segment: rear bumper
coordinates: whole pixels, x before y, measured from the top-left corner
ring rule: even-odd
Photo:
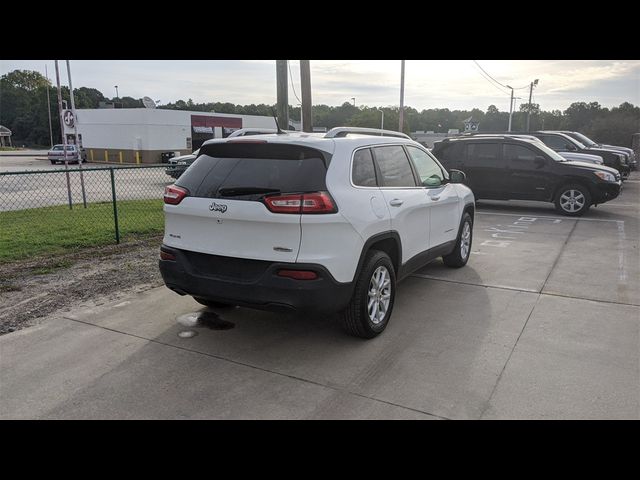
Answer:
[[[592,193],[592,202],[595,204],[605,203],[606,202],[615,199],[620,193],[622,189],[622,183],[623,182],[619,181],[614,183],[615,182],[598,183],[596,187]]]
[[[237,278],[229,277],[228,264],[229,258],[208,255],[206,271],[202,271],[202,264],[196,265],[190,259],[190,252],[162,245],[162,250],[175,256],[176,260],[159,260],[160,271],[166,286],[180,295],[189,295],[215,301],[230,303],[251,308],[276,311],[296,311],[326,313],[332,313],[344,309],[349,302],[353,291],[353,283],[339,283],[331,275],[322,265],[242,260],[242,262],[253,262],[261,264],[257,273],[253,265],[246,265],[255,272],[248,278],[240,272]],[[278,276],[277,271],[281,269],[313,270],[318,274],[318,278],[313,280],[297,280]],[[219,258],[221,263],[221,269],[215,267]]]

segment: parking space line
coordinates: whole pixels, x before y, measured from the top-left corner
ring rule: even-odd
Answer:
[[[608,222],[618,222],[621,220],[607,219],[598,219],[578,217],[557,217],[547,216],[535,215],[536,218],[543,218],[559,220],[572,220],[577,222],[580,221],[585,221]],[[496,213],[484,211],[476,211],[476,214],[483,215],[513,216],[520,217],[527,214],[517,213],[519,214],[501,213]]]

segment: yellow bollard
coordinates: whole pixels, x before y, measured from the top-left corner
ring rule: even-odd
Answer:
[[[94,157],[93,150],[90,150],[91,163],[92,162],[94,161]]]
[[[104,152],[105,163],[108,162],[108,153],[106,149]]]
[[[136,163],[139,164],[140,164],[140,155],[138,151],[135,152],[136,159]]]
[[[119,153],[119,163],[121,163],[122,165],[123,161],[123,156],[121,150]]]

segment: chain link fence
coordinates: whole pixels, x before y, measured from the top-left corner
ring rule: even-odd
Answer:
[[[161,233],[164,227],[163,206],[163,188],[175,180],[166,174],[167,165],[148,166],[83,168],[0,173],[0,263],[40,254],[55,253],[72,249],[119,242],[124,239]]]

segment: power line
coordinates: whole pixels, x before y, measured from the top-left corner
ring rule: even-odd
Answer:
[[[493,86],[497,89],[502,93],[504,94],[508,94],[509,93],[503,90],[495,84],[487,77],[481,72],[479,71],[478,73]]]
[[[491,76],[488,72],[481,67],[477,61],[473,60],[474,63],[491,79],[496,83],[505,88],[511,88],[510,86],[504,85]],[[513,90],[518,90],[522,89],[529,88],[529,84],[526,85],[522,87],[513,88]]]
[[[501,86],[505,88],[511,88],[501,83],[494,78],[487,72],[481,67],[477,61],[473,60],[473,61],[482,71],[483,72],[496,83]]]
[[[300,104],[302,103],[302,102],[298,96],[297,96],[293,82],[290,64],[288,60],[287,63],[289,71],[290,81],[291,85],[294,95]]]

